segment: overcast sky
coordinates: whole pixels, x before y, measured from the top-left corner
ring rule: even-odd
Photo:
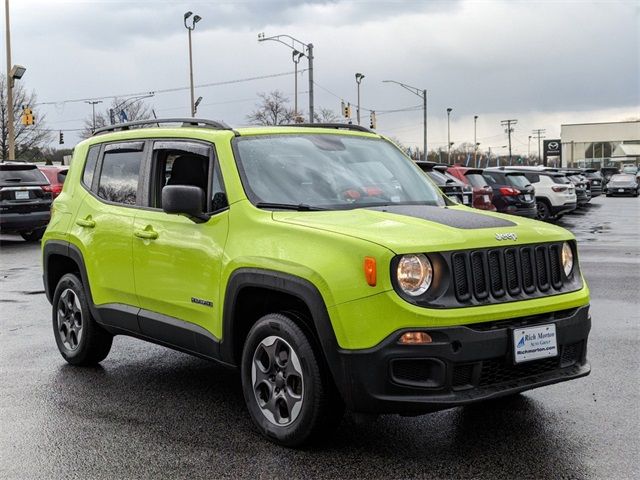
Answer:
[[[316,106],[340,111],[340,99],[356,103],[355,72],[366,74],[361,86],[364,124],[369,122],[367,108],[378,111],[378,130],[411,145],[422,145],[422,114],[420,110],[385,114],[381,112],[419,105],[421,100],[398,86],[381,82],[389,78],[428,90],[429,149],[447,146],[446,108],[451,106],[451,138],[456,144],[473,141],[473,115],[478,115],[478,142],[496,149],[507,143],[500,119],[518,119],[514,135],[514,149],[526,154],[531,129],[546,128],[548,138],[558,137],[562,123],[615,121],[640,118],[639,4],[635,1],[512,1],[316,0],[177,1],[171,0],[11,0],[13,62],[28,67],[22,83],[38,93],[39,101],[59,103],[35,107],[36,116],[46,114],[49,128],[65,130],[65,147],[78,141],[75,133],[91,110],[88,104],[66,101],[188,86],[187,32],[183,25],[183,13],[189,9],[203,18],[193,33],[195,84],[209,84],[294,71],[290,50],[276,42],[257,42],[257,34],[288,34],[315,46]],[[246,124],[246,116],[255,106],[258,93],[278,89],[293,98],[294,79],[292,75],[198,88],[195,95],[204,97],[197,116],[224,120],[234,126]],[[159,117],[188,116],[189,91],[185,90],[157,94],[150,101]],[[308,76],[305,72],[299,76],[299,105],[307,110]]]

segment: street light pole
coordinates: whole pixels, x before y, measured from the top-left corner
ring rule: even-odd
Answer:
[[[98,104],[102,103],[102,101],[90,101],[85,101],[85,103],[92,105],[92,132],[95,132],[96,128],[95,113],[95,105]]]
[[[361,124],[360,101],[360,85],[362,80],[365,76],[365,75],[361,73],[357,73],[355,74],[355,78],[357,85],[357,122],[359,126]]]
[[[294,49],[292,53],[292,58],[294,65],[294,74],[295,78],[294,83],[294,122],[295,120],[297,123],[298,115],[298,65],[302,57],[306,56],[304,53]]]
[[[448,148],[447,164],[451,165],[451,160],[450,155],[451,149],[450,128],[450,114],[452,110],[452,108],[448,108],[446,109],[447,113],[447,128]]]
[[[477,167],[477,150],[478,146],[477,139],[477,123],[478,115],[474,115],[474,167]]]
[[[313,70],[313,64],[314,56],[313,51],[314,47],[312,43],[307,44],[289,35],[284,34],[267,37],[266,38],[264,33],[258,33],[258,41],[261,42],[270,40],[272,41],[276,41],[283,44],[294,51],[299,49],[307,52],[305,54],[308,60],[309,94],[309,123],[314,123],[314,93]]]
[[[6,158],[3,160],[15,160],[15,135],[14,116],[13,93],[13,86],[14,81],[10,73],[11,69],[11,56],[10,33],[10,21],[9,0],[5,0],[6,45],[6,71],[7,93],[7,107],[8,151],[8,159]]]
[[[383,83],[394,83],[399,85],[419,97],[423,99],[423,160],[427,160],[427,89],[419,89],[403,83],[393,80],[384,80]]]
[[[192,44],[192,32],[195,28],[197,22],[198,22],[203,18],[198,15],[194,15],[191,25],[187,25],[187,21],[193,14],[190,10],[184,14],[184,25],[188,32],[189,65],[190,73],[190,111],[191,117],[195,117],[196,108],[195,105],[194,82],[193,75]]]

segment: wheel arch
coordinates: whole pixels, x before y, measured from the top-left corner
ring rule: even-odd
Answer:
[[[267,312],[269,303],[277,307],[282,305],[282,300],[288,298],[294,301],[291,312],[286,308],[278,309],[282,313],[301,314],[310,318],[293,318],[303,328],[312,329],[312,333],[319,345],[323,357],[337,387],[342,391],[343,379],[341,361],[338,351],[338,345],[324,300],[320,292],[310,281],[290,274],[258,268],[241,268],[232,273],[227,284],[224,301],[222,339],[220,346],[221,359],[227,363],[239,364],[246,335],[252,326],[260,318],[249,318],[245,323],[238,319],[239,315],[246,311],[248,298],[254,300],[249,308],[254,309],[256,313],[278,313],[276,312]],[[261,292],[257,299],[249,296],[253,292]]]
[[[81,251],[74,245],[68,242],[56,240],[48,240],[43,247],[43,279],[46,296],[50,303],[52,302],[55,289],[60,278],[67,273],[74,273],[78,274],[83,284],[89,305],[93,315],[95,308],[92,297],[86,269]]]

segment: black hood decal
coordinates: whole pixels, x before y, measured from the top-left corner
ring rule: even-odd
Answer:
[[[515,223],[507,220],[468,211],[425,205],[392,205],[388,206],[372,207],[368,209],[418,218],[456,228],[465,229],[498,228],[501,227],[516,227]]]

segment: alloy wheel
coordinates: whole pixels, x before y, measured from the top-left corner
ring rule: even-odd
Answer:
[[[301,365],[298,355],[288,342],[278,336],[268,336],[259,343],[254,352],[251,368],[251,378],[256,401],[263,415],[272,423],[279,426],[286,426],[295,421],[301,410],[304,397],[304,379]]]
[[[83,335],[83,319],[80,301],[76,293],[71,288],[66,288],[59,297],[57,308],[57,316],[58,332],[61,342],[67,350],[72,351],[77,350]]]

